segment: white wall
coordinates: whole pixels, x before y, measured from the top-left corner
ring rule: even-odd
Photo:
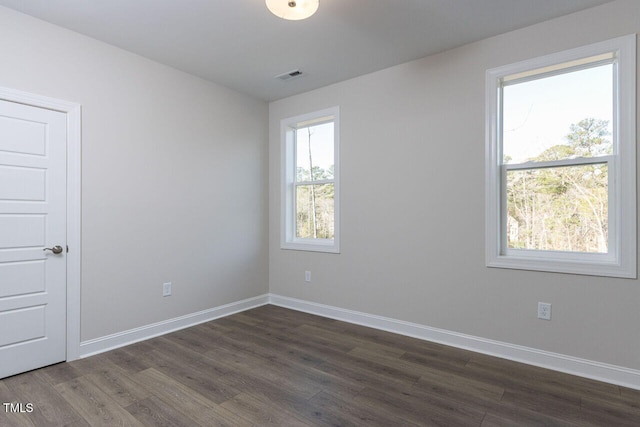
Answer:
[[[82,261],[81,336],[84,341],[267,293],[267,196],[267,104],[97,41],[0,7],[0,86],[80,103],[82,107]],[[161,295],[163,281],[173,281],[173,296],[164,299]]]
[[[484,261],[484,81],[486,69],[640,31],[640,2],[633,0],[612,3],[513,32],[270,104],[270,150],[269,154],[270,198],[269,280],[272,293],[486,338],[640,370],[640,282],[632,280],[486,268]],[[339,104],[341,113],[341,202],[342,218],[341,255],[279,250],[280,186],[280,159],[279,120]],[[553,320],[549,322],[536,319],[537,301],[553,303]],[[312,270],[313,283],[304,283],[304,270]]]

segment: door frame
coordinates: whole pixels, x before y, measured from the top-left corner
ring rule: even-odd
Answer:
[[[67,197],[66,212],[66,219],[68,252],[66,256],[66,267],[67,271],[66,284],[66,361],[72,361],[80,357],[81,271],[81,104],[69,102],[4,87],[0,87],[0,100],[8,101],[17,103],[66,113],[67,135],[66,146],[67,150],[66,157],[66,193]]]

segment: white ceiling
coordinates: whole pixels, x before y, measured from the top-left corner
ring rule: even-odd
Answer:
[[[607,0],[321,0],[318,12],[306,21],[285,21],[272,15],[261,0],[0,0],[0,4],[97,39],[264,100],[274,100],[368,73],[522,27],[611,1]],[[305,76],[287,82],[279,81],[274,76],[299,68]]]

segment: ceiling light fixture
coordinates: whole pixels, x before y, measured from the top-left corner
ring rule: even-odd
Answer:
[[[319,0],[266,0],[266,6],[274,15],[287,20],[300,20],[305,19],[313,15],[317,10],[319,6]]]

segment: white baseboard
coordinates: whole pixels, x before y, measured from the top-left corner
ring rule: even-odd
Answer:
[[[269,303],[279,306],[325,317],[404,335],[498,357],[583,377],[640,390],[640,371],[632,369],[574,357],[459,333],[394,319],[277,295],[269,294]]]
[[[86,341],[80,342],[80,358],[83,358],[165,334],[236,313],[264,305],[269,303],[269,295],[263,295],[239,301],[190,314],[144,326],[102,337]]]
[[[640,371],[632,369],[574,357],[464,334],[399,320],[272,294],[267,294],[251,298],[114,334],[86,341],[80,343],[80,359],[124,346],[216,319],[264,305],[271,304],[312,314],[434,342],[545,368],[618,385],[640,390]]]

